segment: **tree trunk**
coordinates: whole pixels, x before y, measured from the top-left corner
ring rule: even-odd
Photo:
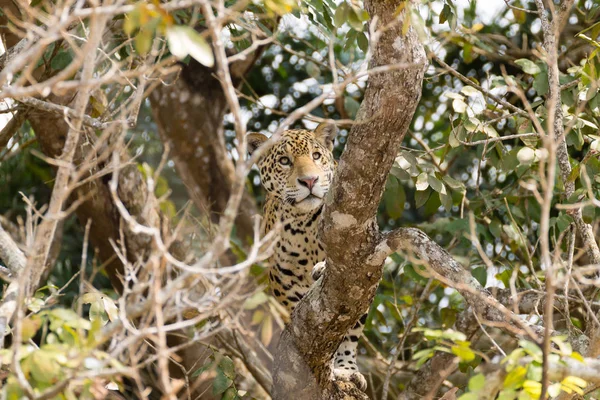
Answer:
[[[381,237],[375,218],[387,177],[420,98],[426,62],[426,55],[415,30],[410,28],[403,34],[403,13],[395,19],[396,11],[402,1],[367,0],[365,6],[372,18],[378,16],[378,27],[392,25],[383,32],[374,49],[370,67],[395,66],[388,71],[371,75],[362,105],[348,139],[345,151],[341,158],[333,186],[327,197],[320,235],[327,253],[327,267],[324,275],[295,309],[291,322],[282,334],[275,362],[273,399],[286,399],[294,392],[294,399],[362,399],[367,397],[351,383],[331,381],[331,358],[348,329],[354,325],[364,311],[368,309],[382,275],[382,265],[385,257],[373,257]]]
[[[162,141],[168,145],[179,175],[185,184],[191,199],[199,210],[208,214],[212,222],[217,222],[229,199],[235,171],[235,166],[226,148],[223,130],[223,119],[228,109],[227,103],[221,86],[211,70],[192,60],[189,65],[182,68],[181,73],[173,77],[174,83],[157,87],[150,96],[154,118],[158,126]],[[257,214],[256,203],[246,192],[241,203],[236,223],[236,235],[245,242],[252,238],[254,225],[252,217]],[[234,82],[239,82],[256,60],[261,51],[257,51],[254,55],[232,66],[231,70]]]

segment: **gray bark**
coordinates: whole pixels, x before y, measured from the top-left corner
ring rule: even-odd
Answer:
[[[406,34],[402,34],[402,16],[394,22],[394,14],[401,1],[370,0],[364,3],[371,16],[379,17],[379,26],[393,25],[381,35],[373,53],[370,68],[396,64],[408,64],[408,67],[371,76],[357,120],[366,122],[354,125],[350,133],[347,146],[339,164],[335,181],[326,201],[320,235],[327,252],[327,268],[323,278],[318,281],[294,311],[291,322],[282,333],[275,362],[273,399],[287,399],[293,393],[295,399],[337,398],[356,399],[367,398],[353,384],[331,381],[331,357],[347,331],[369,306],[382,275],[383,258],[372,258],[381,237],[375,219],[377,208],[383,192],[387,176],[420,98],[426,60],[425,52],[415,32],[411,27]]]

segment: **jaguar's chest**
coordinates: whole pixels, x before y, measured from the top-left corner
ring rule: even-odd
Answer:
[[[269,274],[272,292],[279,302],[291,311],[310,288],[313,282],[311,275],[312,270],[315,264],[325,259],[325,252],[318,238],[318,226],[321,210],[319,209],[314,212],[301,218],[287,218],[284,212],[277,218],[284,224],[271,263],[271,269]]]

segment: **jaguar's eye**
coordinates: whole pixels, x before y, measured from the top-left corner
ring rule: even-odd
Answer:
[[[314,160],[319,160],[322,156],[323,155],[319,152],[314,152],[312,155]]]
[[[284,157],[279,158],[279,160],[278,160],[281,165],[286,165],[286,166],[291,164],[291,162],[289,158],[284,156]]]

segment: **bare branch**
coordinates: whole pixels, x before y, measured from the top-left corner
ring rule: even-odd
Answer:
[[[44,271],[48,266],[46,265],[54,234],[57,228],[59,220],[55,217],[62,211],[63,205],[69,194],[65,193],[70,177],[70,167],[60,167],[57,173],[54,188],[47,213],[47,217],[37,229],[32,256],[28,261],[27,267],[30,275],[29,286],[30,291],[35,290]],[[85,110],[89,101],[90,87],[82,87],[76,96],[74,110],[77,116],[72,122],[66,139],[61,158],[62,162],[72,163],[79,140],[81,127]],[[81,77],[84,81],[92,78],[94,71],[96,51],[102,38],[102,32],[108,19],[106,16],[99,16],[92,19],[89,39],[85,47],[86,53]]]

